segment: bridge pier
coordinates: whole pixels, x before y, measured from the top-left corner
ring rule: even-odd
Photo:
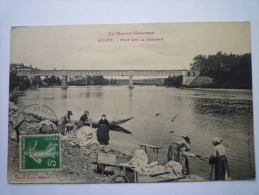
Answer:
[[[129,71],[129,88],[132,89],[133,87],[133,71]]]
[[[62,82],[61,87],[64,91],[65,90],[68,88],[67,81],[67,76],[66,75],[62,75]]]
[[[34,85],[33,84],[34,79],[35,81],[35,76],[28,76],[28,78],[30,82],[30,86]]]

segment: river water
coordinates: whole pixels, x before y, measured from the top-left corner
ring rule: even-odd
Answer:
[[[255,177],[254,149],[253,124],[253,114],[252,91],[248,90],[202,89],[185,89],[169,88],[150,86],[135,86],[134,89],[130,89],[126,86],[90,86],[86,87],[69,87],[67,91],[59,88],[42,88],[26,90],[19,95],[17,101],[18,106],[23,107],[32,104],[43,104],[49,106],[56,114],[59,118],[68,109],[73,111],[72,119],[78,120],[83,113],[84,108],[89,110],[91,119],[98,121],[104,112],[109,120],[117,120],[135,116],[135,118],[121,126],[133,133],[130,135],[113,131],[110,132],[110,146],[130,151],[133,154],[135,150],[140,148],[138,144],[144,143],[158,146],[162,148],[159,153],[159,159],[161,164],[166,163],[168,145],[174,140],[178,140],[182,135],[188,135],[191,139],[191,151],[202,156],[211,155],[213,152],[212,140],[214,136],[218,136],[222,137],[230,167],[232,179],[238,180],[251,179]],[[190,159],[190,173],[196,174],[205,178],[209,178],[211,168],[208,163],[197,159]],[[148,153],[150,161],[155,160],[153,151],[150,149]],[[178,114],[177,118],[172,122],[172,119]],[[157,112],[161,115],[156,116]]]

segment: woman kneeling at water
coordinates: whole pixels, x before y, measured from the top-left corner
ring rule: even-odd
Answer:
[[[85,110],[84,113],[80,118],[79,122],[77,124],[77,129],[82,128],[80,127],[85,126],[87,121],[89,121],[90,122],[90,126],[91,126],[91,121],[89,118],[88,120],[89,112],[88,110]]]
[[[228,164],[228,161],[225,155],[225,149],[223,145],[221,144],[222,140],[222,139],[218,137],[214,137],[213,140],[212,145],[214,145],[214,153],[213,157],[214,157],[215,169],[215,180],[230,180],[231,178],[230,172]]]

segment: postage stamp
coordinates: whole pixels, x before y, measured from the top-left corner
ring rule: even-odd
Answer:
[[[60,170],[61,168],[61,157],[60,136],[58,135],[42,135],[30,136],[24,135],[26,136],[21,136],[20,141],[20,170],[23,171],[44,170]]]

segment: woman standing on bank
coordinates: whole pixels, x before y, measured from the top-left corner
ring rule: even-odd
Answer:
[[[182,159],[186,160],[185,161],[186,174],[189,174],[189,161],[187,157],[188,156],[183,156],[182,153],[181,149],[184,148],[185,148],[185,151],[190,151],[191,148],[189,144],[191,144],[190,138],[187,136],[182,136],[180,140],[176,141],[173,141],[171,145],[169,147],[167,155],[168,162],[171,161],[173,161],[178,162],[182,164]]]
[[[225,149],[223,145],[221,144],[222,140],[220,137],[214,137],[213,140],[212,145],[214,145],[214,152],[213,156],[215,165],[215,180],[230,180],[231,178],[229,167],[228,165],[228,161],[225,155]]]
[[[97,135],[98,142],[102,145],[108,145],[109,143],[109,138],[110,140],[109,133],[109,123],[107,119],[106,120],[106,116],[107,115],[103,114],[101,119],[100,120],[98,124]]]

